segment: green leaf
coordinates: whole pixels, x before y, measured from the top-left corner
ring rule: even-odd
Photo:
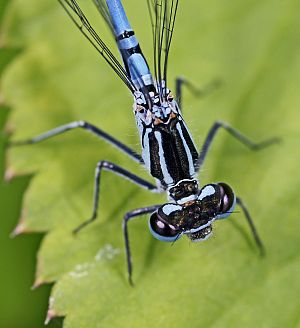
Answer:
[[[98,159],[110,160],[150,180],[145,171],[109,145],[82,131],[74,131],[37,145],[16,148],[11,151],[10,162],[17,172],[35,173],[25,196],[24,217],[17,232],[48,231],[39,251],[36,284],[56,281],[50,301],[49,316],[66,316],[64,327],[245,327],[299,327],[300,284],[298,199],[300,195],[299,152],[299,122],[300,42],[299,0],[270,0],[194,1],[180,3],[169,68],[169,82],[181,74],[201,86],[218,76],[225,82],[221,88],[203,99],[198,99],[184,91],[184,115],[196,142],[199,147],[214,120],[223,119],[257,141],[274,136],[282,137],[283,143],[260,152],[252,153],[223,132],[217,138],[200,178],[203,184],[212,181],[225,181],[231,184],[248,206],[267,249],[267,257],[260,258],[242,213],[233,213],[229,220],[215,223],[215,236],[203,244],[190,244],[185,237],[172,246],[153,240],[148,231],[146,217],[133,221],[129,228],[133,258],[135,287],[131,288],[127,282],[121,225],[123,214],[131,209],[166,201],[164,196],[152,195],[109,173],[103,174],[99,218],[76,237],[72,236],[71,230],[91,215],[94,170]],[[26,49],[6,73],[3,88],[6,97],[15,109],[11,122],[15,130],[15,141],[26,138],[68,122],[81,119],[93,123],[137,150],[139,146],[132,110],[132,100],[125,88],[70,22],[57,2],[29,0],[24,7],[19,0],[15,0],[11,10],[11,19],[6,29],[6,37],[17,46],[23,45]],[[124,2],[130,19],[145,53],[150,62],[152,41],[145,3],[131,0]],[[86,3],[87,15],[110,46],[113,41],[92,3]]]

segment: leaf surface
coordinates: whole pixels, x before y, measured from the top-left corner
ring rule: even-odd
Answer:
[[[145,170],[106,143],[82,131],[74,131],[36,145],[16,148],[11,151],[9,162],[16,172],[34,174],[25,196],[24,217],[18,228],[22,232],[47,231],[38,254],[37,284],[56,281],[50,301],[50,315],[65,315],[64,327],[236,327],[299,327],[300,286],[299,239],[299,139],[300,25],[298,0],[270,0],[196,1],[180,2],[169,68],[169,82],[181,74],[201,86],[219,76],[224,83],[217,91],[201,100],[184,91],[184,116],[198,147],[215,120],[223,119],[256,141],[275,136],[280,136],[284,142],[260,152],[251,152],[223,132],[218,136],[200,175],[200,182],[227,181],[248,206],[267,249],[267,257],[260,258],[242,214],[239,210],[227,220],[215,224],[214,237],[202,244],[191,244],[184,237],[172,246],[153,240],[148,231],[146,217],[134,220],[129,229],[134,265],[135,288],[131,288],[126,280],[125,257],[121,225],[123,214],[134,208],[165,202],[164,195],[153,195],[110,173],[102,174],[99,219],[74,237],[70,231],[91,215],[94,168],[100,159],[110,160],[150,180]],[[33,136],[62,124],[77,120],[89,121],[139,151],[139,144],[131,108],[132,99],[124,87],[69,21],[57,2],[28,0],[25,7],[21,0],[14,0],[5,31],[6,38],[17,47],[21,45],[26,49],[6,72],[2,91],[15,109],[11,121],[15,129],[14,139],[19,140]],[[151,31],[145,3],[131,0],[124,4],[146,57],[151,61]],[[113,41],[92,3],[86,2],[84,8],[93,24],[107,42],[114,49]]]

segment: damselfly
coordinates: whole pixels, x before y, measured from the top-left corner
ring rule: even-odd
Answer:
[[[133,160],[144,166],[156,181],[156,185],[149,182],[112,162],[101,161],[97,164],[94,185],[94,200],[92,217],[75,229],[75,233],[96,219],[100,192],[100,177],[103,170],[110,171],[152,192],[166,192],[168,200],[165,204],[153,205],[136,209],[125,214],[123,224],[129,282],[132,284],[132,263],[128,232],[128,223],[132,218],[150,213],[149,228],[153,236],[161,241],[174,242],[184,235],[194,242],[206,240],[212,233],[212,223],[216,220],[227,218],[233,211],[237,203],[242,209],[258,247],[263,253],[263,246],[249,213],[241,198],[236,196],[232,188],[227,183],[213,183],[200,187],[197,177],[216,134],[222,127],[234,137],[253,150],[258,150],[277,141],[277,139],[272,139],[259,143],[255,143],[224,122],[218,121],[212,126],[202,146],[198,152],[183,118],[180,106],[182,85],[189,83],[182,79],[176,80],[176,96],[174,97],[167,85],[168,61],[178,5],[178,0],[147,0],[152,26],[154,50],[154,76],[151,72],[133,30],[130,25],[120,0],[94,0],[97,8],[109,26],[116,40],[123,62],[123,66],[117,59],[95,31],[75,0],[58,0],[74,23],[105,60],[130,91],[134,100],[133,110],[139,134],[142,151],[141,155],[97,127],[85,121],[77,121],[61,126],[30,139],[16,144],[29,144],[36,143],[75,128],[82,128],[107,141],[129,156]]]

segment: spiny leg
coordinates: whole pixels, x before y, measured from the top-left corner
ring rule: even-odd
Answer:
[[[150,206],[137,209],[131,211],[125,214],[123,221],[123,232],[125,243],[126,258],[128,274],[129,283],[133,286],[132,275],[132,263],[130,247],[128,232],[128,228],[127,224],[131,219],[144,214],[152,213],[160,207],[162,205],[152,205],[154,206]]]
[[[87,122],[83,121],[75,121],[58,127],[43,133],[33,138],[22,141],[14,141],[9,144],[15,146],[31,144],[34,144],[58,135],[62,134],[66,132],[77,128],[81,128],[90,132],[103,139],[113,145],[126,154],[131,158],[137,162],[143,163],[142,157],[130,148],[119,141],[102,130],[95,126]]]
[[[220,79],[216,79],[212,81],[200,88],[197,87],[189,81],[182,77],[178,77],[175,82],[176,86],[175,91],[176,100],[179,107],[182,112],[182,89],[183,85],[186,86],[189,91],[193,94],[198,97],[203,97],[209,94],[216,89],[223,83]]]
[[[244,135],[226,123],[221,121],[217,121],[211,128],[205,140],[200,152],[199,157],[195,165],[196,173],[200,170],[203,164],[209,149],[216,135],[220,128],[223,128],[239,141],[252,150],[256,151],[264,148],[273,144],[280,142],[280,138],[274,138],[268,139],[258,143],[254,142]]]
[[[97,165],[95,173],[94,188],[94,195],[93,210],[91,218],[85,221],[81,224],[75,229],[72,231],[77,234],[81,229],[92,222],[96,219],[99,205],[100,187],[100,178],[102,170],[110,171],[122,177],[127,179],[136,184],[144,188],[153,192],[158,192],[162,191],[154,185],[132,173],[113,163],[106,161],[100,161]]]
[[[241,208],[249,225],[253,236],[261,255],[261,256],[265,255],[265,248],[262,242],[261,238],[260,238],[253,221],[247,208],[243,202],[241,198],[237,197],[236,200],[237,203]]]

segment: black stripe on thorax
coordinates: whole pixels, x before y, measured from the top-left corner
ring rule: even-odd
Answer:
[[[150,171],[151,175],[161,181],[162,185],[165,186],[164,179],[160,163],[159,152],[159,145],[154,133],[154,131],[153,131],[148,134],[149,139],[150,167]]]
[[[166,170],[173,180],[174,184],[183,179],[187,179],[191,178],[188,156],[187,152],[191,153],[192,159],[194,163],[198,158],[198,154],[187,130],[183,122],[177,118],[175,118],[166,125],[162,124],[155,126],[149,136],[149,142],[151,166],[151,175],[160,180],[163,185],[166,186],[166,182],[164,180],[163,172],[161,166],[161,160],[159,156],[159,147],[158,142],[155,136],[155,131],[160,133],[164,159],[166,166]],[[179,124],[182,132],[181,135],[176,124]],[[182,139],[183,137],[188,148],[187,150]]]
[[[179,120],[179,123],[181,127],[182,133],[182,134],[187,145],[191,154],[194,166],[197,161],[199,156],[197,149],[195,147],[193,140],[192,140],[190,135],[186,127],[186,126],[182,120]],[[177,132],[178,134],[178,131]]]

